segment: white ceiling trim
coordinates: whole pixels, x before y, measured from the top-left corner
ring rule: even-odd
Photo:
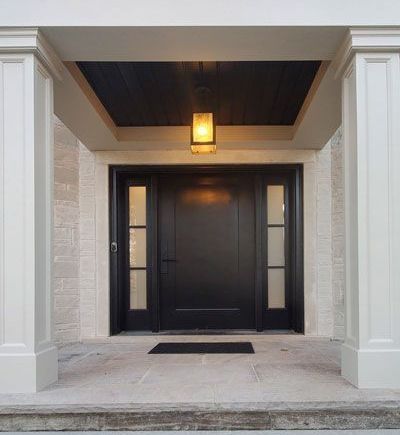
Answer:
[[[59,81],[62,77],[63,64],[54,50],[37,28],[0,28],[0,53],[34,53],[40,60]]]
[[[382,29],[383,28],[350,28],[332,63],[336,71],[336,77],[339,77],[347,66],[354,53],[359,52],[387,52],[400,51],[400,25],[399,27]]]

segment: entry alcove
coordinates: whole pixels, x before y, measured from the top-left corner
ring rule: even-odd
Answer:
[[[289,330],[304,332],[302,201],[302,165],[216,165],[212,166],[114,166],[110,168],[111,204],[111,239],[118,247],[117,252],[111,252],[111,318],[112,334],[124,331],[235,331]]]

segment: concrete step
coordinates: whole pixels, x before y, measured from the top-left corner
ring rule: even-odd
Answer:
[[[400,429],[400,401],[386,401],[384,402],[353,402],[263,403],[244,403],[235,405],[185,404],[163,405],[141,404],[114,404],[98,406],[72,405],[42,406],[5,406],[0,408],[0,431],[51,431],[148,430],[261,430],[328,429]]]

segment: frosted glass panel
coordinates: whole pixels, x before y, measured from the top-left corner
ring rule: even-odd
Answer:
[[[268,266],[285,266],[284,247],[284,227],[268,227]]]
[[[285,269],[268,269],[268,308],[285,308]]]
[[[269,225],[274,224],[284,224],[284,185],[268,185],[267,188],[267,199],[268,223]]]
[[[146,186],[130,186],[129,189],[129,207],[130,225],[133,226],[135,225],[144,226],[146,225]]]
[[[146,270],[130,270],[130,309],[147,309],[146,272]]]
[[[130,267],[146,267],[146,228],[130,228]]]
[[[129,230],[129,245],[130,275],[130,309],[147,309],[147,281],[146,259],[147,255],[146,250],[146,186],[129,186],[129,224],[131,228]]]

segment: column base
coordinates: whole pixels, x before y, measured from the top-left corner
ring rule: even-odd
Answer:
[[[346,344],[342,344],[342,358],[341,371],[343,377],[358,388],[400,388],[400,350],[383,349],[381,350],[358,350]]]
[[[0,387],[0,393],[23,393],[36,392],[57,381],[58,377],[58,349],[54,346],[52,346],[38,353],[27,354],[9,353],[0,354]]]

